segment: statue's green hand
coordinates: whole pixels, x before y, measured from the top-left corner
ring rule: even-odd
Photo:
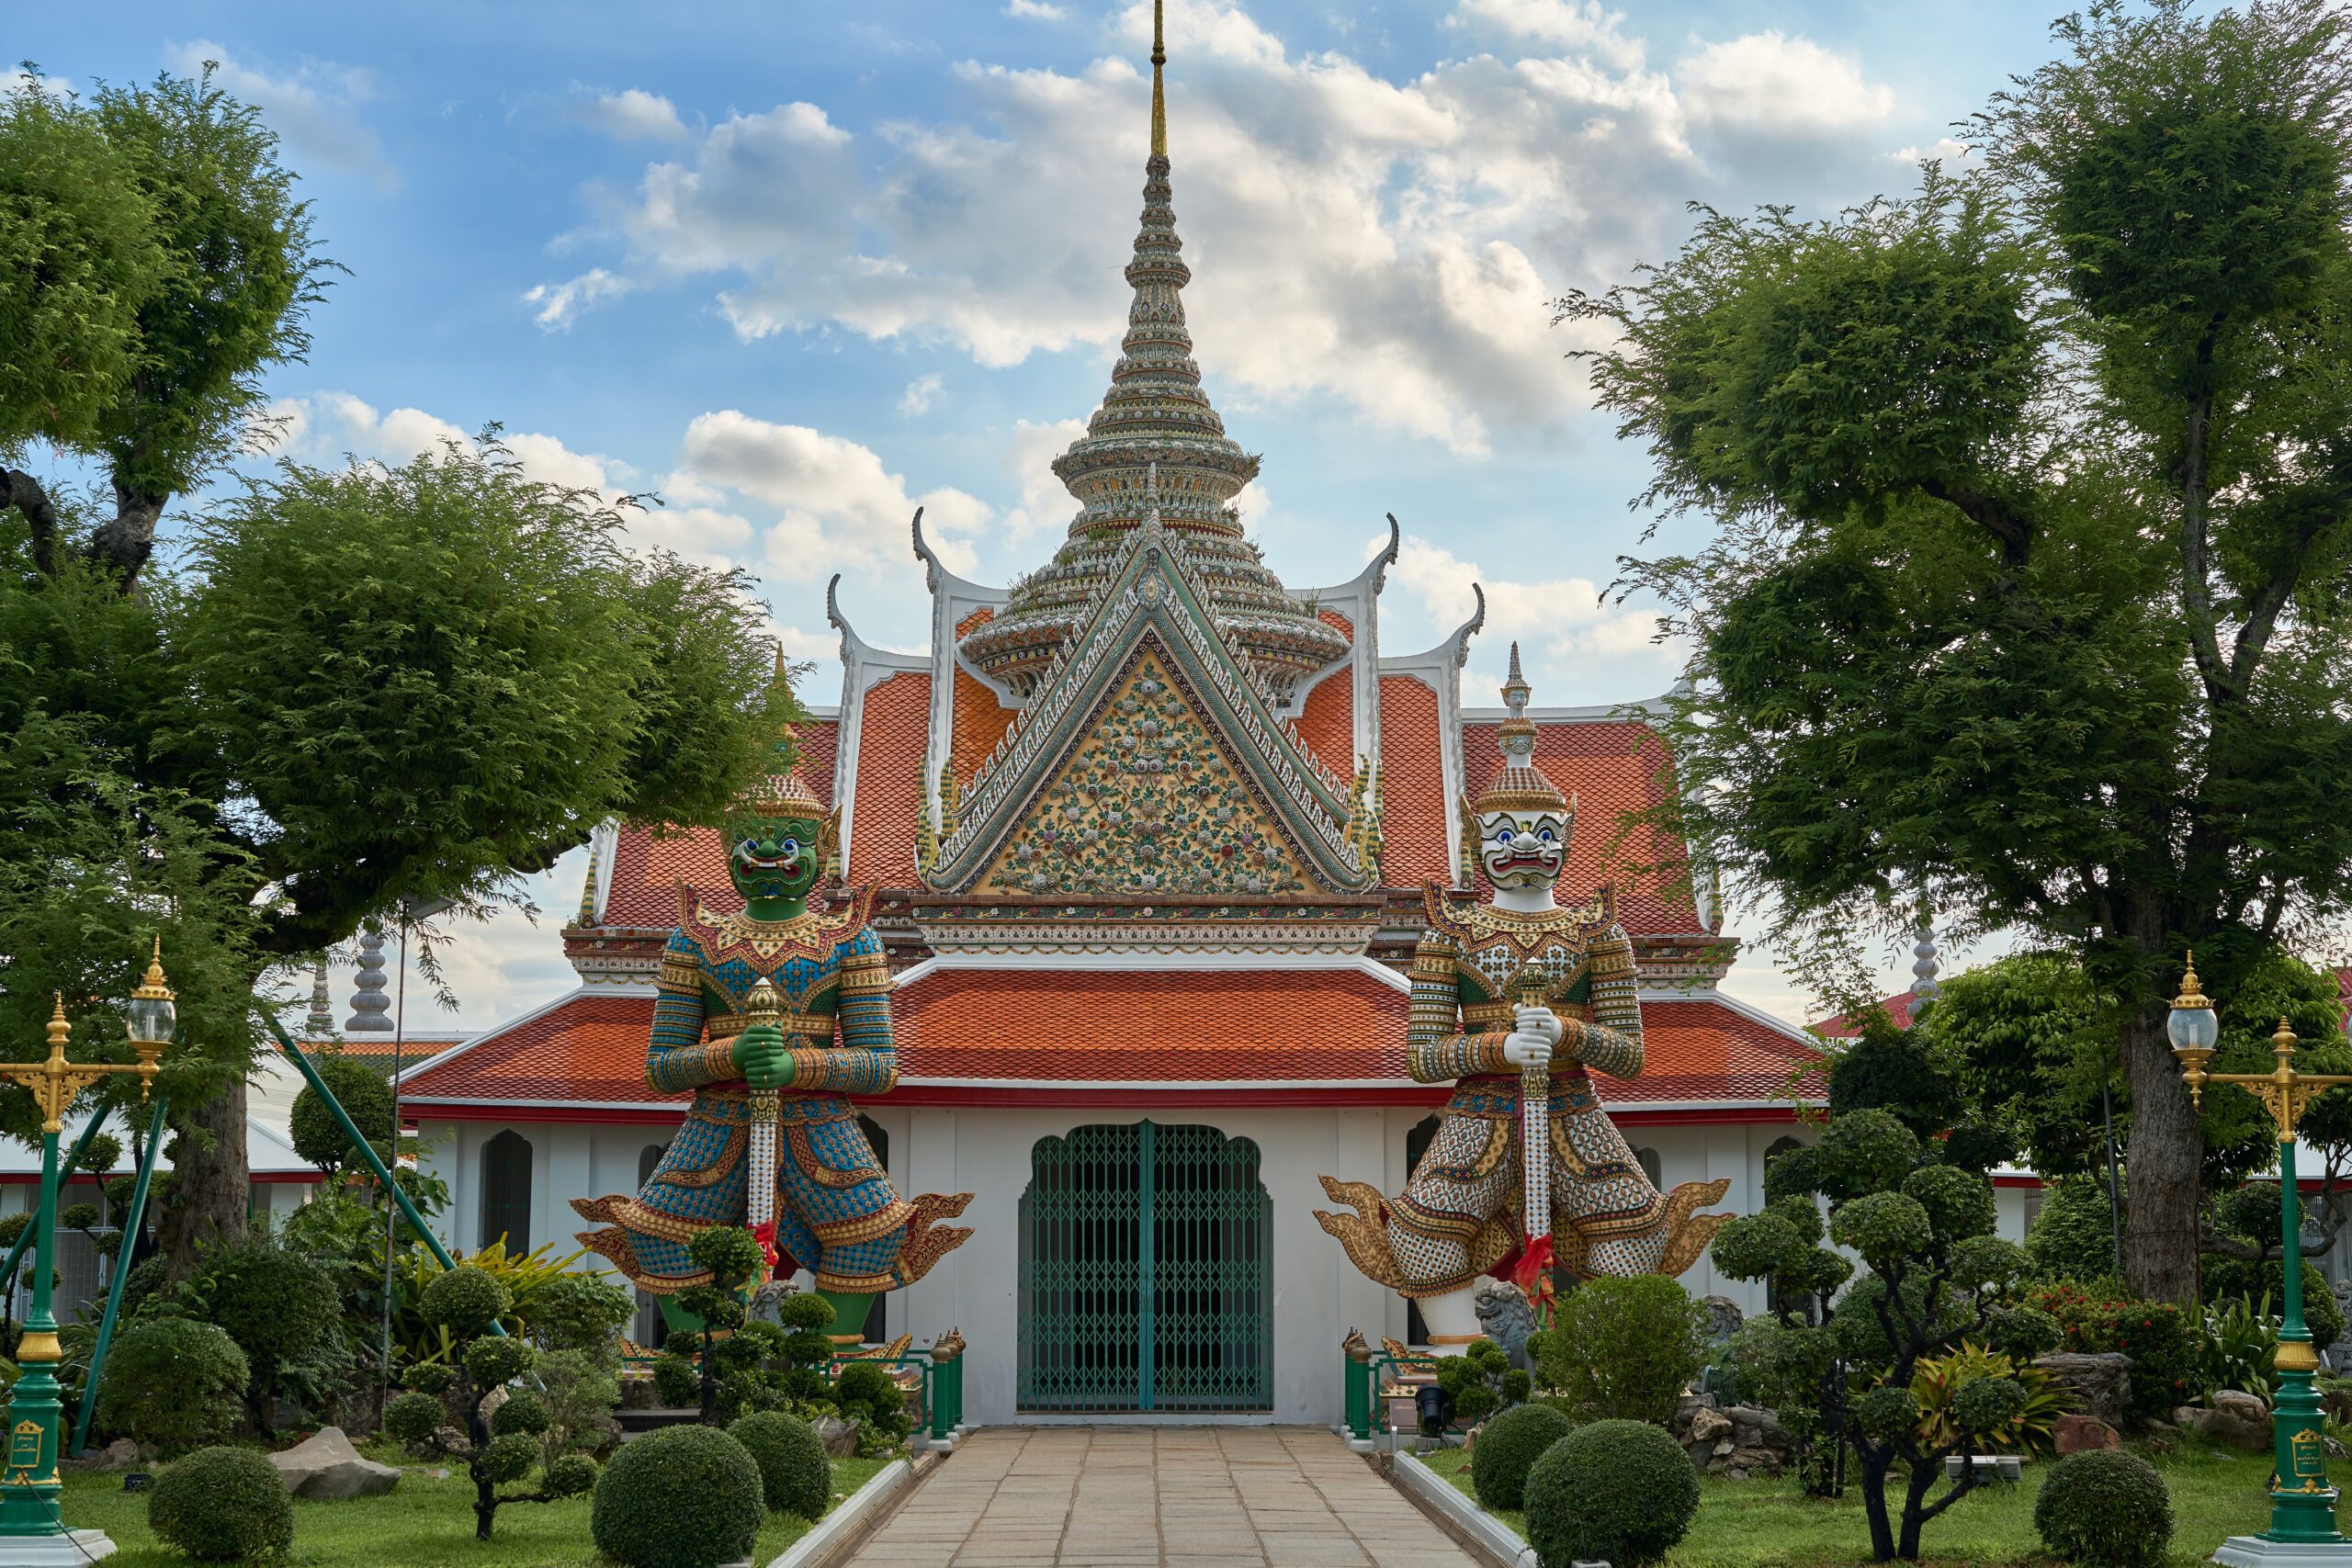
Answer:
[[[780,1029],[771,1025],[754,1025],[739,1033],[731,1043],[730,1055],[738,1069],[752,1089],[768,1089],[787,1086],[792,1077],[792,1064]]]

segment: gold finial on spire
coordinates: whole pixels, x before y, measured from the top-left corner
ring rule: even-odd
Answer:
[[[1166,57],[1164,46],[1164,0],[1154,0],[1154,43],[1150,58],[1153,67],[1150,153],[1155,157],[1165,157],[1167,153],[1166,121],[1162,75]]]

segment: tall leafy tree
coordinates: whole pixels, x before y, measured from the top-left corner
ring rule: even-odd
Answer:
[[[710,822],[765,760],[792,699],[770,676],[762,611],[739,578],[628,547],[624,513],[600,494],[533,481],[490,434],[402,464],[322,469],[293,463],[219,489],[159,554],[156,526],[172,497],[219,473],[253,433],[265,370],[299,354],[322,266],[267,128],[208,82],[163,79],[143,90],[103,90],[87,105],[29,86],[0,98],[0,457],[18,465],[39,451],[96,460],[110,497],[10,465],[0,505],[0,1054],[37,1054],[52,993],[62,994],[82,1053],[125,1052],[110,999],[125,997],[158,932],[182,1000],[182,1044],[166,1058],[177,1147],[161,1231],[180,1272],[206,1241],[242,1234],[245,1216],[244,1089],[274,974],[400,908],[447,901],[473,913],[505,899],[605,818]],[[0,1094],[0,1126],[22,1134],[34,1124],[22,1090]]]
[[[2164,1035],[2164,1013],[2188,946],[2222,997],[2272,949],[2341,914],[2352,886],[2352,818],[2336,802],[2352,752],[2352,240],[2346,219],[2352,66],[2345,13],[2323,0],[2272,0],[2200,16],[2184,0],[2103,4],[2057,25],[2064,55],[2000,93],[1973,126],[1988,167],[1962,178],[1928,166],[1919,190],[1813,223],[1774,208],[1745,220],[1705,212],[1681,254],[1611,293],[1566,299],[1562,313],[1616,330],[1592,364],[1599,395],[1654,457],[1653,502],[1718,525],[1696,553],[1627,563],[1693,643],[1692,686],[1672,722],[1686,773],[1711,785],[1664,808],[1745,886],[1773,895],[1791,942],[1894,927],[1920,894],[1967,929],[2015,928],[2071,954],[2115,1008],[2110,1032],[2132,1102],[2128,1272],[2145,1295],[2187,1301],[2194,1291],[2199,1138]]]

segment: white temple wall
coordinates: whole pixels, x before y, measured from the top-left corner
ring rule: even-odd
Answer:
[[[1408,1176],[1407,1138],[1429,1112],[1408,1108],[937,1108],[884,1104],[865,1109],[888,1137],[888,1170],[901,1192],[974,1193],[962,1219],[977,1235],[888,1304],[889,1334],[911,1333],[919,1346],[954,1326],[967,1337],[966,1412],[976,1425],[1017,1421],[1020,1209],[1037,1141],[1098,1122],[1202,1123],[1255,1143],[1272,1210],[1274,1280],[1272,1414],[1248,1419],[1328,1424],[1340,1416],[1340,1341],[1351,1327],[1401,1339],[1407,1336],[1406,1303],[1360,1275],[1312,1216],[1329,1204],[1317,1179],[1325,1174],[1398,1191]],[[672,1130],[662,1126],[517,1122],[510,1128],[531,1144],[531,1239],[568,1251],[580,1223],[568,1207],[571,1197],[634,1190],[644,1149],[666,1143]],[[1776,1140],[1792,1135],[1810,1142],[1812,1129],[1787,1123],[1629,1126],[1628,1143],[1656,1154],[1666,1184],[1725,1177],[1733,1182],[1722,1207],[1746,1213],[1760,1207],[1765,1153]],[[449,1183],[453,1200],[440,1224],[445,1244],[464,1252],[478,1247],[484,1148],[508,1123],[426,1122],[427,1167]],[[1681,1280],[1695,1294],[1723,1294],[1751,1313],[1764,1306],[1758,1286],[1718,1278],[1703,1258]],[[2000,1190],[2001,1234],[2022,1235],[2022,1193]],[[1184,1419],[1163,1416],[1083,1417],[1093,1421]]]

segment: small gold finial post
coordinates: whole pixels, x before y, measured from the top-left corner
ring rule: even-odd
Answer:
[[[1150,57],[1153,69],[1150,152],[1153,157],[1163,158],[1167,155],[1166,119],[1164,100],[1163,70],[1166,58],[1164,44],[1164,0],[1155,0],[1153,50]]]

